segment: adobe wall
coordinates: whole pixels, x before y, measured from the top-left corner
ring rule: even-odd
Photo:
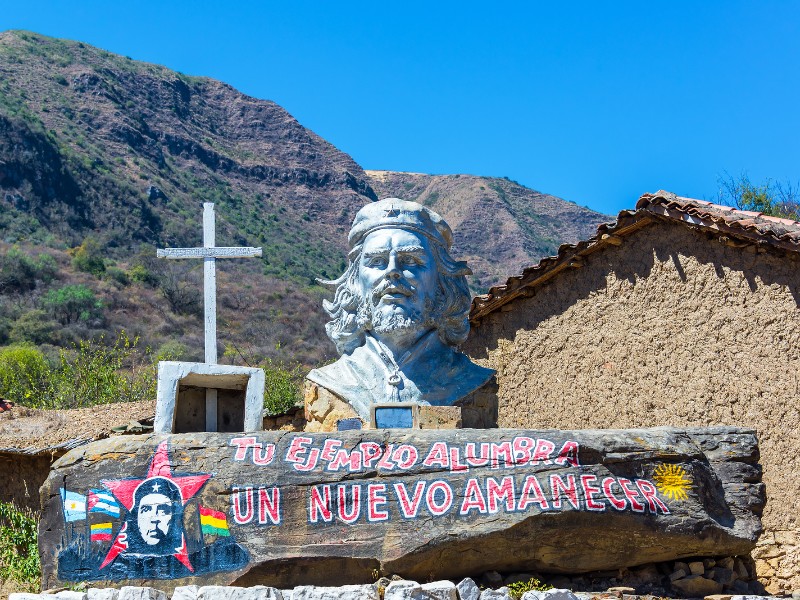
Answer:
[[[797,441],[800,428],[800,262],[795,254],[783,258],[749,248],[732,248],[681,225],[658,222],[624,239],[624,244],[589,255],[586,265],[556,276],[531,297],[514,301],[483,319],[462,349],[479,362],[496,369],[499,388],[499,422],[501,427],[540,428],[626,428],[666,425],[680,426],[737,425],[757,428],[768,499],[762,522],[767,532],[754,552],[760,578],[772,593],[800,589],[800,454]]]
[[[4,453],[0,452],[0,502],[13,502],[20,507],[28,508],[38,513],[40,506],[39,489],[47,478],[53,460],[50,456],[17,454]]]

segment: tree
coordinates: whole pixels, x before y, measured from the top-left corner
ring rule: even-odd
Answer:
[[[737,178],[726,173],[724,177],[718,178],[719,190],[718,199],[720,203],[740,209],[762,213],[766,215],[795,220],[800,220],[800,191],[797,184],[789,182],[775,182],[768,178],[765,183],[758,185],[752,183],[747,174],[743,173]]]
[[[48,311],[64,326],[78,320],[86,321],[92,318],[101,316],[103,306],[101,301],[97,299],[91,289],[81,284],[76,285],[68,285],[58,289],[51,289],[42,299],[43,308]]]

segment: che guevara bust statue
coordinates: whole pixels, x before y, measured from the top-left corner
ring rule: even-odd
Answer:
[[[389,197],[365,206],[357,213],[348,236],[350,266],[337,280],[323,282],[335,289],[334,300],[322,303],[331,320],[325,330],[341,356],[336,362],[310,372],[306,378],[346,401],[365,422],[369,422],[372,405],[412,401],[420,405],[451,406],[486,384],[495,371],[475,364],[456,347],[466,339],[469,329],[468,316],[471,300],[465,275],[471,273],[465,262],[454,260],[449,253],[452,242],[452,230],[438,214],[417,203]]]

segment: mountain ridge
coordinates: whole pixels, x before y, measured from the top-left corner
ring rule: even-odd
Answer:
[[[382,195],[401,195],[439,210],[456,231],[456,255],[473,263],[472,291],[479,292],[540,258],[562,242],[573,240],[607,217],[502,179],[384,172],[381,178],[367,172],[351,157],[305,127],[275,102],[249,97],[221,81],[177,73],[159,65],[138,62],[85,44],[21,31],[0,32],[0,253],[5,261],[13,243],[33,256],[49,251],[57,269],[51,282],[42,281],[23,298],[0,284],[0,345],[19,338],[12,335],[34,311],[45,311],[44,298],[50,291],[72,285],[88,286],[104,306],[102,315],[67,325],[51,323],[56,346],[123,328],[157,348],[174,340],[190,348],[190,357],[198,356],[198,291],[201,285],[197,265],[176,265],[154,259],[156,247],[200,246],[202,229],[201,202],[217,204],[217,244],[263,246],[263,260],[220,261],[220,281],[238,282],[239,290],[220,290],[220,347],[245,339],[259,356],[290,356],[310,365],[332,357],[333,351],[324,334],[323,294],[315,278],[335,279],[346,266],[346,233],[358,208]],[[93,248],[101,268],[90,276],[76,267],[77,255]],[[555,224],[556,214],[570,221],[578,214],[581,226]],[[482,221],[509,235],[486,236]]]

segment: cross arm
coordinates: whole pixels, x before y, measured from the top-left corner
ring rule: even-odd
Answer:
[[[231,258],[258,257],[262,256],[262,247],[197,247],[195,248],[170,248],[157,250],[157,257],[171,259],[183,259],[212,257],[217,258]]]

